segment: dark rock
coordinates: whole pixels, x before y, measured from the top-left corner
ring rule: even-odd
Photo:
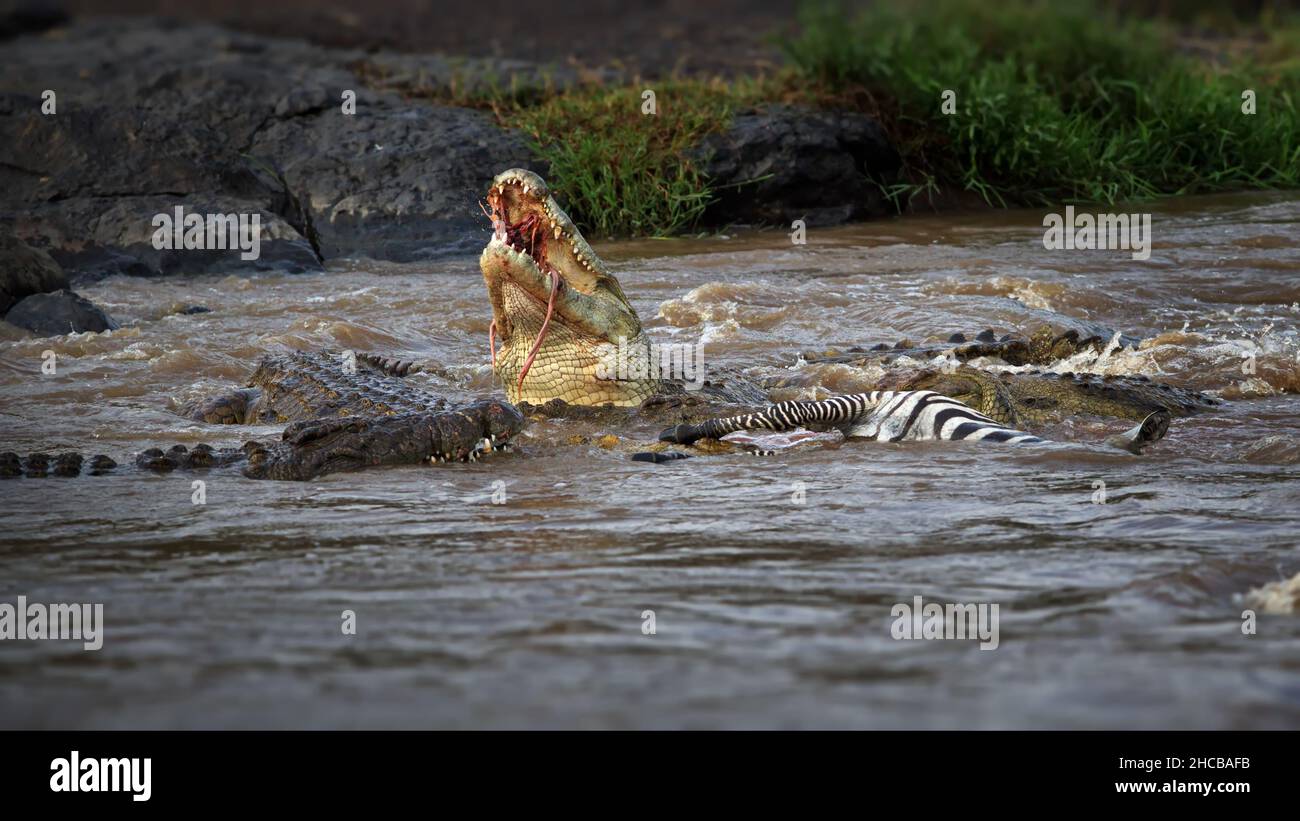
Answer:
[[[426,60],[389,58],[379,68],[361,52],[326,49],[300,42],[247,35],[204,24],[106,17],[79,20],[62,30],[59,39],[22,37],[8,45],[0,88],[0,142],[6,145],[6,162],[0,165],[0,220],[31,245],[44,248],[71,273],[82,276],[320,269],[321,259],[349,255],[409,259],[478,247],[487,234],[476,205],[491,177],[508,166],[534,166],[522,134],[500,130],[491,114],[407,99],[396,90],[408,69],[416,69],[424,84]],[[154,215],[169,213],[179,204],[196,213],[259,213],[262,227],[261,259],[246,262],[236,250],[156,250],[152,245]],[[474,67],[448,64],[431,82],[450,83]],[[57,114],[41,114],[39,88],[57,91]],[[508,83],[519,67],[484,61],[484,69]],[[356,114],[342,113],[343,90],[356,92]]]
[[[571,66],[550,70],[518,61],[368,53],[230,31],[214,25],[137,17],[99,17],[74,20],[53,37],[26,35],[5,43],[5,70],[0,73],[0,225],[33,247],[44,249],[74,278],[268,270],[320,270],[323,260],[347,256],[408,260],[480,249],[489,231],[476,206],[492,176],[512,165],[549,173],[532,155],[524,134],[500,128],[491,113],[431,102],[478,89],[564,87],[581,79]],[[900,162],[875,121],[862,114],[775,105],[738,115],[726,132],[709,137],[694,155],[720,192],[706,221],[824,225],[886,212],[882,197],[867,177],[888,181]],[[237,250],[155,249],[153,218],[179,207],[198,214],[258,214],[261,222],[261,258],[244,261]],[[57,92],[57,112],[44,115],[39,94],[47,89]],[[343,112],[344,91],[355,91],[355,114]]]
[[[886,213],[885,201],[878,188],[868,183],[868,178],[887,181],[897,172],[901,161],[877,122],[865,114],[827,111],[784,105],[773,105],[736,116],[727,131],[707,137],[693,153],[717,189],[718,199],[710,206],[705,218],[714,223],[740,222],[788,225],[795,219],[804,219],[807,225],[829,225]]]
[[[6,3],[0,10],[0,42],[25,34],[42,32],[67,21],[67,12],[56,3],[25,0],[11,4]]]
[[[329,115],[280,119],[268,124],[253,140],[252,151],[277,158],[283,165],[287,185],[312,203],[323,254],[328,258],[357,255],[406,260],[457,251],[478,251],[487,239],[489,228],[476,206],[492,176],[508,167],[530,167],[545,175],[547,169],[533,161],[521,136],[497,128],[490,114],[447,106],[397,106],[379,101],[363,116],[349,117]]]
[[[11,235],[0,231],[0,317],[25,296],[59,290],[67,287],[67,278],[61,267],[46,253],[28,246]]]
[[[35,98],[0,94],[0,137],[12,151],[16,161],[0,168],[0,211],[15,233],[32,243],[49,248],[52,257],[73,273],[141,275],[267,269],[318,270],[321,262],[308,240],[293,226],[295,200],[267,162],[250,160],[225,144],[212,133],[126,105],[92,105],[80,107],[63,100],[62,114],[42,115]],[[174,216],[177,205],[187,214],[257,214],[261,229],[257,260],[241,260],[239,250],[156,249],[153,245],[156,215]]]
[[[66,289],[55,293],[30,295],[19,302],[3,317],[5,321],[42,337],[84,332],[99,332],[119,328],[118,324],[101,309],[81,296]]]

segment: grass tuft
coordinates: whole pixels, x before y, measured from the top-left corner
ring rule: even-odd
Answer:
[[[1126,19],[1086,2],[1059,3],[1010,0],[994,4],[961,0],[931,0],[900,8],[883,4],[851,17],[835,2],[802,6],[800,34],[781,43],[796,72],[823,95],[853,101],[879,118],[904,158],[902,180],[876,181],[894,203],[939,186],[974,192],[993,205],[1082,201],[1106,203],[1235,188],[1300,186],[1300,127],[1297,116],[1296,27],[1274,29],[1266,49],[1231,55],[1231,43],[1220,43],[1231,65],[1217,65],[1185,54],[1171,29],[1159,23]],[[1243,115],[1241,94],[1247,88],[1256,92],[1257,114]],[[949,115],[941,111],[942,94],[955,91],[956,113]]]
[[[554,97],[538,105],[503,110],[504,123],[524,130],[531,138],[534,152],[548,162],[555,190],[563,192],[570,214],[599,235],[671,235],[696,226],[712,198],[712,190],[691,151],[706,135],[724,129],[742,96],[724,84],[695,79],[652,83],[658,113],[642,114],[642,89],[634,86],[610,88],[591,87]]]

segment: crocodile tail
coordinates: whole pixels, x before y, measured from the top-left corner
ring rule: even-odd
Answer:
[[[137,454],[135,461],[136,466],[142,469],[160,473],[178,470],[196,470],[224,466],[243,461],[255,443],[248,443],[242,448],[225,448],[215,449],[208,445],[200,443],[192,448],[177,444],[166,450],[159,448],[151,448]]]
[[[147,449],[137,454],[134,463],[139,469],[162,473],[178,470],[200,470],[248,462],[243,474],[251,478],[305,480],[329,473],[378,465],[414,464],[423,462],[472,461],[505,445],[522,429],[525,420],[521,413],[507,402],[483,400],[453,411],[359,418],[328,418],[290,424],[277,442],[249,442],[240,448],[214,448],[206,444]],[[88,459],[77,453],[66,453],[55,456],[37,452],[24,458],[10,452],[0,454],[0,477],[78,476],[85,467],[92,476],[112,470],[118,463],[101,454]]]
[[[35,478],[50,476],[75,477],[84,473],[94,476],[107,474],[118,467],[118,462],[106,455],[98,454],[88,458],[79,453],[67,452],[52,456],[45,453],[33,453],[24,458],[14,452],[0,453],[0,478],[26,477]],[[168,449],[150,448],[136,455],[134,462],[138,468],[155,472],[168,472],[180,469],[199,469],[230,464],[245,458],[245,450],[227,448],[215,449],[205,444],[200,444],[191,449],[183,445],[176,445]]]
[[[0,453],[0,478],[13,478],[23,476],[34,478],[49,476],[76,477],[84,470],[91,475],[99,475],[110,471],[117,466],[117,462],[103,454],[93,456],[88,459],[81,454],[73,452],[66,452],[52,456],[45,453],[32,453],[24,458],[13,452]]]

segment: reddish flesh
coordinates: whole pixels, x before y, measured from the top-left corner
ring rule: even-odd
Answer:
[[[522,386],[525,377],[531,367],[535,357],[543,342],[552,316],[560,278],[557,273],[552,271],[548,272],[552,285],[547,306],[547,311],[536,341],[525,362],[518,378],[517,392],[522,395]]]
[[[491,361],[492,367],[495,371],[496,365],[496,354],[495,345],[496,325],[495,318],[491,322],[489,330],[489,343],[491,354]]]
[[[511,236],[518,235],[521,240],[525,231],[529,232],[527,252],[540,267],[545,257],[546,232],[543,231],[541,248],[537,242],[537,230],[543,223],[536,214],[531,214],[514,224],[510,224],[497,214],[498,198],[490,192],[488,199],[489,210],[480,202],[480,208],[493,224],[494,230],[504,234],[508,243],[513,244]],[[524,379],[529,371],[544,340],[552,317],[561,277],[555,270],[549,270],[545,272],[550,279],[551,285],[545,317],[534,344],[526,359],[518,377],[517,390],[521,394]],[[494,318],[489,327],[489,343],[492,365],[495,371],[496,365],[496,351],[495,347],[496,323]]]

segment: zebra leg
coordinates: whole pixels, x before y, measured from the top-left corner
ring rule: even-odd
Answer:
[[[1167,433],[1172,416],[1168,410],[1160,410],[1150,414],[1139,424],[1126,432],[1111,437],[1106,440],[1106,444],[1123,449],[1135,454],[1141,454],[1148,445],[1163,438]]]
[[[697,424],[683,423],[662,432],[658,440],[680,444],[691,444],[703,438],[717,439],[736,431],[758,429],[776,431],[785,431],[811,424],[839,427],[848,427],[857,423],[874,409],[883,397],[891,396],[893,392],[875,392],[868,394],[857,394],[832,397],[821,401],[789,401],[776,404],[756,413],[710,419]]]

